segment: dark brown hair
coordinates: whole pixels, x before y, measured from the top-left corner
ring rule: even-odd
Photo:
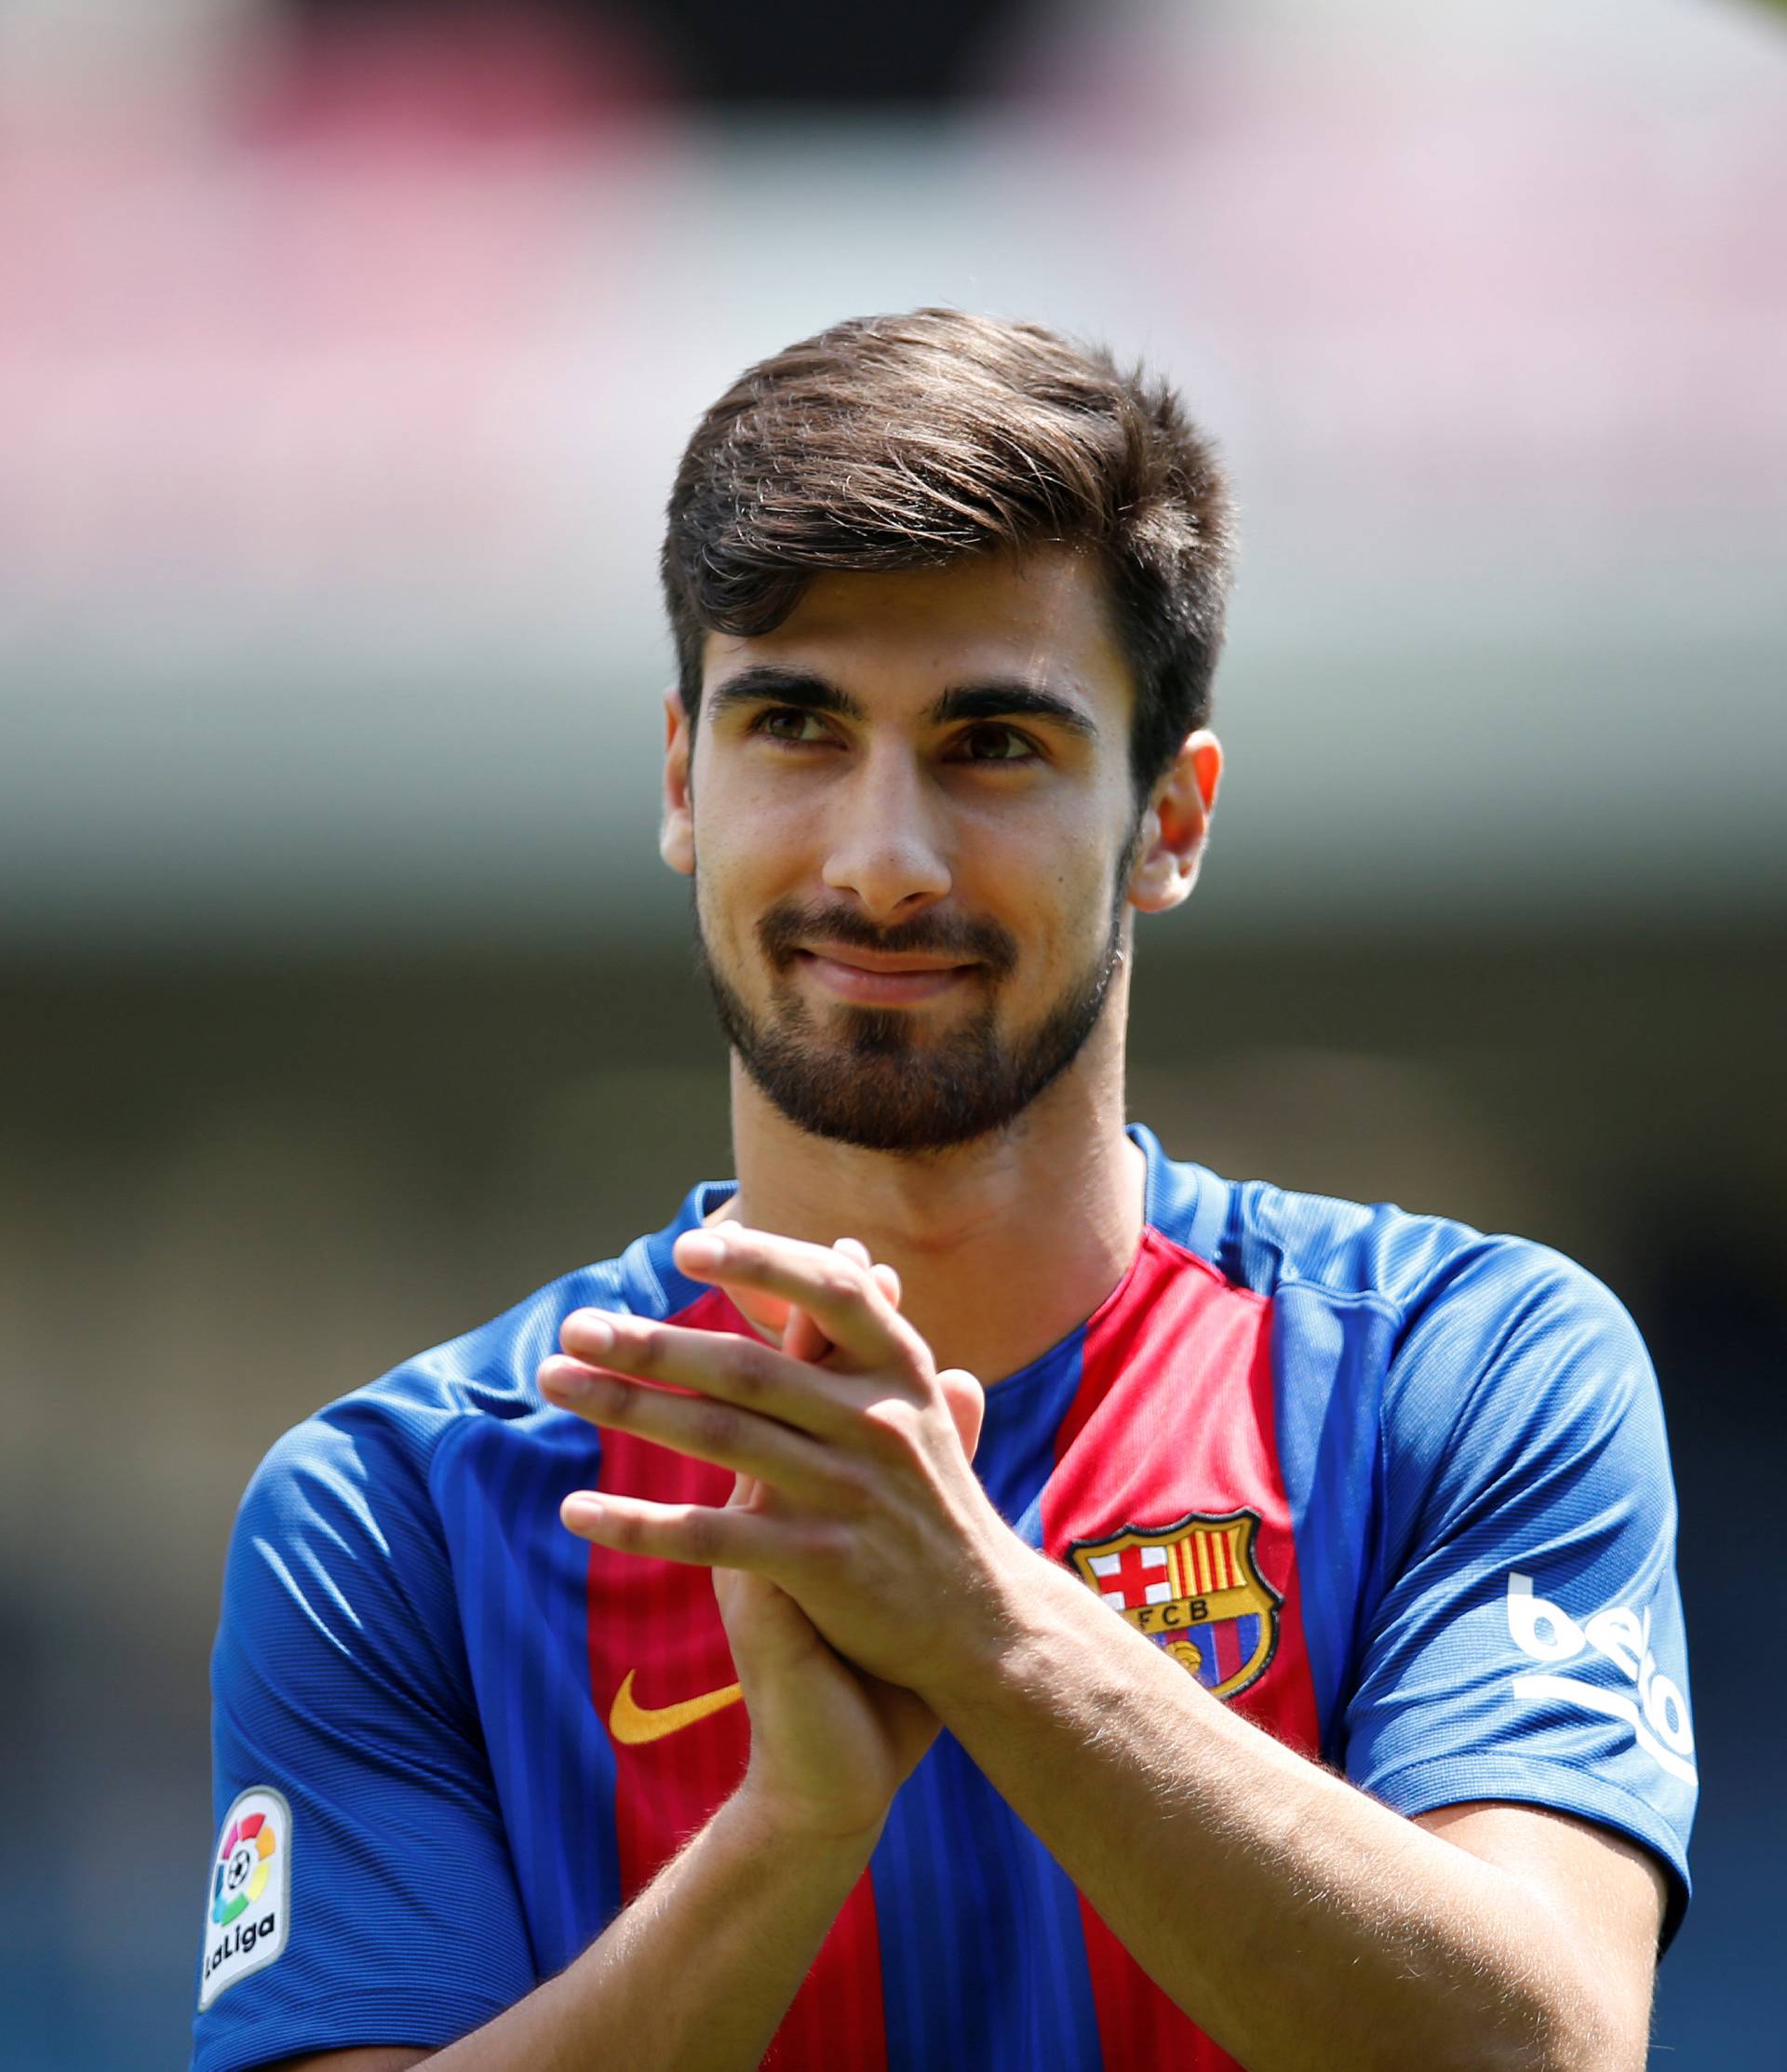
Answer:
[[[846,320],[754,366],[704,415],[686,450],[672,490],[661,568],[685,706],[698,713],[705,633],[762,634],[782,624],[815,573],[883,572],[937,565],[974,552],[1061,544],[1096,553],[1107,572],[1115,626],[1134,674],[1136,697],[1130,754],[1138,791],[1145,792],[1166,767],[1187,733],[1205,722],[1222,633],[1232,536],[1227,483],[1211,448],[1165,383],[1119,369],[1104,348],[1078,348],[1043,328],[940,309]]]

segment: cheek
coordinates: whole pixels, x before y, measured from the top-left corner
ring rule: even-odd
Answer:
[[[729,882],[772,881],[810,862],[815,840],[815,816],[809,803],[788,796],[788,787],[741,781],[738,772],[727,771],[721,780],[710,779],[695,795],[692,834],[702,868]]]
[[[705,940],[735,964],[754,945],[756,923],[772,906],[799,887],[799,864],[770,816],[739,799],[703,801],[695,815],[693,883],[698,922]],[[748,828],[748,841],[739,838]]]
[[[1108,857],[1064,858],[1057,854],[1037,860],[1028,875],[1012,875],[1001,896],[988,908],[1013,933],[1020,948],[1011,1010],[1021,1016],[1053,1003],[1064,990],[1080,986],[1088,968],[1102,957],[1109,941],[1112,905],[1111,867]]]
[[[1034,876],[1028,881],[1036,889],[1039,901],[1047,903],[1051,933],[1066,957],[1081,957],[1091,944],[1103,942],[1117,896],[1121,860],[1107,843],[1071,833],[1064,835],[1039,862]]]

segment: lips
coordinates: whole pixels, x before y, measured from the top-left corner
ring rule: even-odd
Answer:
[[[804,947],[795,951],[795,962],[832,994],[856,1004],[882,1006],[911,1005],[934,999],[966,982],[979,966],[919,953],[888,953],[839,946],[823,949]]]
[[[988,917],[931,909],[900,924],[878,928],[848,906],[786,899],[772,906],[757,923],[758,941],[772,971],[788,975],[804,973],[836,998],[869,1004],[897,1004],[934,997],[965,984],[996,982],[1009,975],[1017,962],[1018,947],[1009,931]]]

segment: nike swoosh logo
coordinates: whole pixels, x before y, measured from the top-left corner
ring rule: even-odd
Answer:
[[[608,1725],[612,1740],[628,1746],[652,1742],[690,1726],[727,1707],[742,1698],[742,1687],[737,1682],[664,1707],[644,1707],[632,1695],[636,1672],[627,1671],[611,1704]]]

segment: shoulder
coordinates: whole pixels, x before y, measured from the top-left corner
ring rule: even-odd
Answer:
[[[396,1508],[423,1501],[442,1463],[466,1436],[550,1415],[535,1382],[539,1366],[557,1347],[563,1321],[584,1305],[663,1316],[689,1304],[705,1291],[679,1276],[670,1258],[675,1238],[704,1215],[719,1191],[709,1182],[692,1190],[669,1225],[635,1242],[617,1257],[575,1269],[544,1285],[493,1318],[406,1360],[369,1383],[324,1406],[284,1435],[264,1458],[243,1498],[243,1518],[293,1527],[315,1521],[319,1502],[366,1522],[374,1500]]]
[[[358,1677],[404,1691],[437,1717],[471,1729],[464,1698],[451,1549],[439,1500],[441,1473],[466,1437],[547,1417],[532,1376],[570,1309],[619,1299],[612,1266],[598,1266],[562,1276],[478,1328],[428,1350],[315,1412],[275,1442],[248,1483],[230,1534],[212,1676],[219,1703],[258,1714],[273,1689],[339,1711]]]
[[[1237,1216],[1242,1244],[1274,1258],[1286,1330],[1310,1344],[1323,1330],[1306,1312],[1366,1302],[1381,1319],[1373,1358],[1336,1377],[1374,1401],[1380,1555],[1385,1580],[1429,1552],[1429,1567],[1485,1569],[1523,1548],[1569,1545],[1566,1567],[1579,1587],[1604,1599],[1629,1585],[1635,1562],[1648,1586],[1674,1530],[1675,1507],[1660,1393],[1642,1335],[1618,1297],[1582,1265],[1544,1245],[1378,1204],[1369,1207],[1250,1186]]]
[[[1149,1161],[1150,1219],[1168,1236],[1205,1258],[1229,1282],[1270,1300],[1291,1296],[1339,1305],[1370,1305],[1384,1316],[1398,1354],[1419,1348],[1440,1329],[1455,1352],[1465,1337],[1488,1350],[1498,1339],[1572,1325],[1635,1345],[1636,1328],[1615,1295],[1589,1271],[1559,1251],[1520,1235],[1485,1232],[1456,1218],[1292,1190],[1259,1179],[1229,1180],[1196,1165],[1170,1160],[1141,1132]]]
[[[554,1348],[564,1317],[580,1306],[625,1307],[625,1296],[618,1261],[608,1261],[561,1275],[489,1322],[408,1359],[371,1381],[320,1408],[284,1434],[270,1449],[247,1487],[242,1513],[256,1521],[295,1527],[314,1522],[322,1500],[362,1515],[379,1500],[399,1502],[425,1492],[439,1458],[467,1428],[537,1416],[544,1407],[534,1377],[539,1365]]]
[[[1374,1300],[1406,1332],[1436,1310],[1493,1311],[1503,1317],[1537,1298],[1615,1308],[1612,1297],[1590,1272],[1562,1254],[1521,1235],[1485,1232],[1455,1218],[1411,1211],[1392,1203],[1364,1204],[1252,1180],[1231,1184],[1218,1264],[1234,1278],[1262,1293],[1276,1294],[1296,1286],[1340,1300]]]
[[[1405,1388],[1468,1370],[1482,1373],[1512,1352],[1617,1352],[1622,1371],[1644,1352],[1636,1325],[1611,1289],[1581,1264],[1546,1245],[1511,1233],[1486,1233],[1454,1218],[1409,1212],[1392,1204],[1362,1204],[1253,1183],[1237,1188],[1229,1252],[1243,1279],[1278,1290],[1297,1286],[1338,1300],[1368,1300],[1379,1306],[1394,1325],[1394,1368]]]
[[[1559,1251],[1519,1235],[1485,1232],[1457,1218],[1291,1190],[1260,1180],[1233,1181],[1163,1159],[1150,1143],[1150,1186],[1184,1235],[1229,1281],[1273,1302],[1286,1343],[1307,1352],[1326,1341],[1345,1348],[1350,1386],[1377,1399],[1386,1447],[1436,1466],[1461,1426],[1504,1426],[1510,1434],[1571,1432],[1579,1443],[1631,1415],[1643,1424],[1657,1419],[1655,1378],[1638,1328],[1618,1298],[1592,1272]]]
[[[362,1623],[353,1607],[368,1596],[408,1599],[405,1608],[425,1624],[431,1605],[443,1604],[450,1584],[439,1503],[444,1476],[470,1445],[506,1452],[504,1437],[562,1421],[537,1392],[537,1366],[556,1348],[564,1318],[580,1306],[595,1306],[664,1316],[705,1292],[677,1275],[670,1256],[675,1238],[710,1207],[711,1185],[692,1190],[673,1221],[612,1258],[577,1268],[540,1287],[488,1322],[428,1349],[314,1413],[274,1444],[249,1483],[235,1518],[225,1577],[224,1628],[239,1630],[260,1611],[289,1621],[294,1608],[344,1644]]]
[[[1671,1927],[1686,1897],[1686,1842],[1695,1786],[1680,1604],[1673,1573],[1674,1500],[1657,1381],[1639,1332],[1617,1297],[1583,1266],[1546,1245],[1444,1218],[1219,1177],[1168,1163],[1160,1195],[1179,1210],[1183,1243],[1270,1307],[1276,1446],[1299,1537],[1302,1617],[1329,1753],[1357,1783],[1408,1816],[1480,1800],[1544,1806],[1619,1833],[1649,1849],[1672,1872]]]

